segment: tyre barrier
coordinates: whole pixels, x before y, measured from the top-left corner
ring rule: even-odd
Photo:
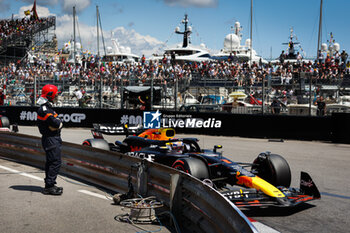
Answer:
[[[66,142],[62,143],[62,160],[61,173],[74,178],[97,185],[106,189],[116,192],[124,193],[130,191],[130,184],[139,196],[155,196],[172,212],[180,226],[182,232],[258,232],[245,215],[232,203],[217,191],[204,183],[188,174],[169,167],[119,153],[94,148]],[[43,169],[45,161],[45,154],[41,146],[41,138],[33,136],[8,132],[0,132],[0,157],[6,158]]]

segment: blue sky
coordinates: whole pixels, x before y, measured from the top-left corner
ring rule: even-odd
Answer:
[[[60,47],[72,37],[72,6],[76,5],[78,13],[80,32],[83,46],[92,50],[96,50],[96,14],[96,6],[98,4],[106,43],[110,43],[111,31],[115,32],[120,44],[126,47],[131,47],[133,53],[140,55],[144,53],[151,53],[152,48],[165,43],[169,45],[181,42],[181,36],[173,34],[175,27],[179,25],[186,12],[193,27],[192,44],[204,43],[210,49],[216,51],[222,49],[224,37],[230,32],[230,27],[234,25],[235,21],[239,21],[243,28],[243,40],[249,38],[250,0],[97,0],[37,0],[39,16],[53,15],[57,16],[57,28],[56,32]],[[288,41],[291,26],[308,58],[316,55],[320,0],[253,0],[253,47],[261,55],[266,58],[270,58],[272,49],[272,58],[277,57],[286,46],[281,44]],[[323,30],[322,42],[325,43],[329,37],[331,31],[335,39],[343,49],[350,53],[350,33],[349,24],[350,18],[346,16],[350,6],[350,0],[324,0],[323,15]],[[33,0],[0,0],[0,18],[10,18],[12,14],[20,16],[25,8],[31,7]]]

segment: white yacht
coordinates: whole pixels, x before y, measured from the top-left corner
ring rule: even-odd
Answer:
[[[107,47],[107,51],[106,55],[102,58],[102,61],[107,62],[111,62],[114,64],[112,65],[121,64],[132,64],[136,63],[140,61],[140,57],[137,55],[131,53],[131,48],[127,47],[120,46],[117,40],[118,39],[112,38],[112,47]]]
[[[237,57],[238,58],[238,62],[249,62],[251,54],[250,49],[251,45],[251,41],[252,40],[248,39],[245,41],[245,45],[241,45],[242,38],[242,34],[241,32],[242,28],[239,22],[236,22],[234,26],[234,32],[227,35],[224,40],[224,46],[219,53],[215,54],[214,54],[212,58],[220,60],[227,60],[231,54],[233,57],[235,53]],[[252,50],[252,62],[259,64],[260,61],[266,65],[267,61],[257,54],[255,50],[253,48]]]
[[[346,95],[348,96],[341,96],[339,97],[337,102],[336,103],[332,103],[326,104],[326,110],[328,115],[330,115],[335,112],[350,113],[350,95]]]
[[[177,45],[166,48],[164,53],[163,55],[155,55],[149,58],[149,60],[162,60],[165,54],[166,58],[171,58],[175,53],[175,60],[177,61],[190,62],[196,62],[209,61],[210,59],[210,53],[209,51],[204,44],[198,45],[200,46],[192,45],[190,41],[190,36],[192,32],[192,27],[188,25],[188,18],[187,13],[182,21],[182,24],[184,24],[184,30],[185,31],[181,32],[179,27],[176,27],[175,32],[175,33],[184,35],[183,36],[183,43],[181,44],[177,44]]]

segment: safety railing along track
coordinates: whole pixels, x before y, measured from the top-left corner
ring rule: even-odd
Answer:
[[[62,149],[62,165],[61,172],[71,177],[97,185],[112,191],[124,193],[129,191],[130,183],[139,196],[156,196],[158,200],[163,202],[166,207],[172,212],[180,226],[182,232],[258,232],[241,211],[218,192],[209,186],[187,174],[168,167],[125,155],[120,153],[112,152],[79,145],[66,142],[63,142]],[[41,146],[41,138],[33,136],[21,134],[5,132],[0,132],[0,156],[6,158],[37,167],[44,168],[45,154]]]

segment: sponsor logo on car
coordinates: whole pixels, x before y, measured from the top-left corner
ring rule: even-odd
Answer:
[[[309,180],[310,181],[301,180],[300,183],[301,186],[309,187],[313,187],[314,186],[313,181]]]
[[[155,154],[151,154],[140,152],[129,152],[127,153],[129,156],[136,157],[147,160],[153,162],[154,162],[154,157],[156,156]]]

